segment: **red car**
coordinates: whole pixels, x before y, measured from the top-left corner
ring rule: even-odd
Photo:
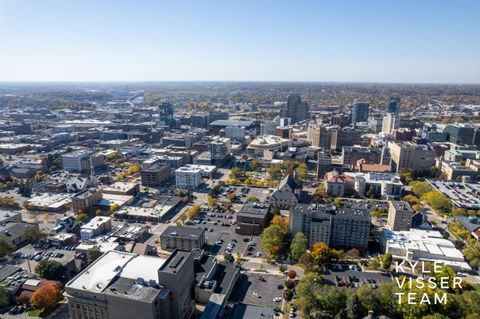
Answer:
[[[258,280],[265,282],[266,282],[266,280],[263,276],[259,276],[261,277],[258,277]]]

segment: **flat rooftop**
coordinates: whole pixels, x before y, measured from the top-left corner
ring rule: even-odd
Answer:
[[[67,283],[67,288],[100,293],[106,289],[115,281],[119,278],[134,280],[141,278],[146,282],[155,282],[158,286],[158,270],[166,263],[164,258],[138,255],[114,250],[108,252],[103,255],[73,279]]]
[[[160,235],[163,236],[168,236],[186,239],[197,239],[201,237],[205,230],[201,229],[192,227],[176,226],[170,226],[165,229],[165,231]]]
[[[186,261],[189,257],[191,253],[190,251],[184,250],[175,250],[162,265],[160,269],[161,271],[169,273],[175,273],[180,269],[182,268]]]

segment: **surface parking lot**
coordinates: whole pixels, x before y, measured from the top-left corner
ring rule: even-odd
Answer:
[[[277,307],[281,307],[281,301],[277,302],[272,301],[275,298],[281,298],[283,293],[285,277],[281,276],[262,273],[250,273],[246,274],[243,274],[234,289],[230,298],[231,302],[242,302],[247,304],[268,306],[273,308]]]
[[[235,233],[236,225],[232,225],[232,222],[235,222],[236,218],[237,212],[228,212],[224,210],[217,210],[203,206],[201,213],[195,219],[195,224],[191,225],[186,225],[185,227],[201,228],[205,230],[205,235],[207,243],[205,249],[209,251],[213,254],[223,255],[229,243],[232,247],[230,252],[235,255],[240,252],[243,256],[246,251],[247,246],[250,241],[254,243],[253,248],[244,256],[257,256],[257,253],[260,252],[260,238],[257,236],[250,237],[250,236],[239,235]]]
[[[349,265],[331,265],[327,270],[324,276],[328,284],[335,285],[338,287],[357,287],[363,284],[367,284],[376,289],[380,283],[392,281],[390,274],[386,273],[376,272],[367,272],[360,270],[355,270],[356,267],[349,267]]]

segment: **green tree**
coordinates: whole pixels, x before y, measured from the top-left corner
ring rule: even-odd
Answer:
[[[259,164],[258,160],[255,159],[251,161],[250,166],[252,170],[257,170],[259,166]]]
[[[463,253],[469,262],[471,266],[475,268],[476,267],[480,264],[480,244],[478,243],[473,244],[475,245],[467,246],[463,251]]]
[[[300,257],[303,253],[305,253],[308,248],[308,240],[304,234],[300,232],[299,232],[295,234],[290,246],[291,256],[294,261],[298,261]]]
[[[102,253],[97,245],[87,250],[86,256],[87,258],[87,264],[90,265],[102,255]]]
[[[282,174],[281,166],[276,164],[272,164],[267,170],[268,177],[270,180],[277,181],[281,179],[283,175]]]
[[[422,181],[414,181],[409,184],[412,188],[412,190],[414,194],[420,197],[426,193],[427,193],[432,190],[432,188],[428,182]]]
[[[295,170],[296,173],[299,180],[302,181],[306,180],[308,176],[308,168],[306,164],[305,163],[301,163]]]
[[[307,273],[302,277],[297,285],[296,290],[296,304],[301,312],[304,319],[309,319],[316,318],[316,312],[319,308],[319,304],[318,295],[322,288],[325,281],[323,277],[316,273]]]
[[[54,280],[63,281],[66,270],[65,268],[60,262],[51,260],[42,260],[35,268],[35,272],[41,277],[50,280]]]
[[[247,201],[251,201],[258,202],[260,201],[258,197],[253,196],[249,196],[248,198],[247,196]]]
[[[10,303],[9,297],[7,292],[4,287],[5,286],[0,285],[0,308],[3,308],[9,305]]]
[[[362,305],[362,304],[357,294],[354,294],[347,298],[346,304],[346,308],[347,316],[350,319],[360,319],[364,317],[365,315],[365,310]]]
[[[383,255],[381,259],[382,261],[382,268],[385,270],[389,270],[391,266],[392,262],[393,259],[391,254],[387,253]]]
[[[37,228],[39,227],[30,226],[28,227],[26,227],[22,235],[23,239],[29,243],[33,244],[34,243],[38,242],[41,239],[45,237],[45,235]]]
[[[5,238],[0,238],[0,258],[4,258],[7,255],[14,251],[15,251],[16,247],[15,245]]]

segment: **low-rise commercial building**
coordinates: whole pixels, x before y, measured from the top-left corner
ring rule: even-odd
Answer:
[[[203,181],[203,177],[210,177],[215,171],[217,167],[210,165],[197,165],[189,164],[176,170],[175,171],[176,188],[187,189],[196,189]]]
[[[456,270],[464,271],[471,270],[463,255],[450,240],[443,238],[442,234],[438,231],[414,229],[413,228],[408,231],[393,231],[385,229],[380,240],[385,253],[390,253],[394,259],[400,260],[434,262],[442,263]]]
[[[112,228],[112,221],[110,217],[102,216],[97,216],[92,219],[86,224],[82,226],[81,225],[80,236],[82,240],[87,240],[99,235],[101,235],[111,230]]]
[[[170,172],[171,166],[167,162],[162,164],[156,164],[149,167],[141,170],[140,175],[141,173],[141,181],[143,186],[154,187],[160,186],[164,184],[170,177]]]
[[[244,235],[260,235],[261,231],[267,226],[270,219],[269,204],[261,203],[254,201],[247,201],[241,209],[237,216],[236,225],[236,233]]]
[[[109,318],[122,319],[138,318],[153,319],[167,319],[172,318],[185,319],[190,318],[194,310],[195,303],[192,291],[194,279],[194,266],[191,252],[177,250],[168,259],[133,254],[117,251],[108,251],[66,285],[66,293],[71,319],[105,319]]]
[[[81,192],[77,194],[72,197],[72,208],[75,214],[77,214],[81,211],[86,212],[94,208],[97,202],[99,202],[102,198],[102,194],[100,190],[94,189],[90,189]]]
[[[205,230],[191,227],[187,227],[169,226],[165,230],[160,236],[160,242],[162,250],[170,250],[181,249],[192,250],[198,248],[202,248],[205,243]]]

